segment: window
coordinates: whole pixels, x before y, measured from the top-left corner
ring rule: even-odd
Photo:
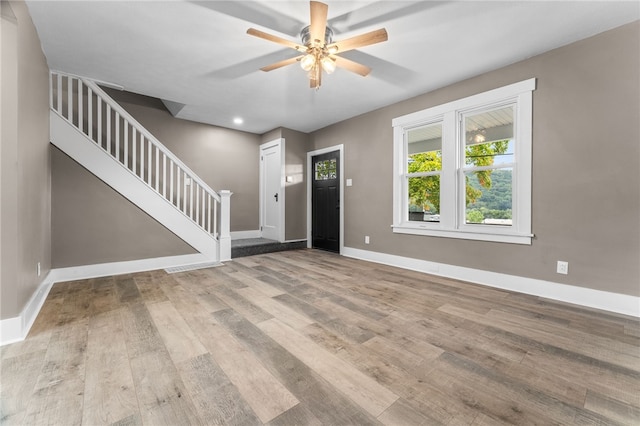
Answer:
[[[438,122],[408,130],[407,135],[406,175],[407,179],[407,197],[409,208],[409,221],[418,221],[439,222],[440,202],[440,185],[442,165],[442,123]]]
[[[314,166],[315,172],[315,180],[328,180],[337,178],[337,166],[336,159],[332,159],[328,160],[324,160],[316,162]]]
[[[394,135],[394,232],[446,237],[525,244],[531,244],[531,144],[532,92],[535,88],[535,78],[393,119]]]

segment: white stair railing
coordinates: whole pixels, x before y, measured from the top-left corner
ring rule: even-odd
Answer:
[[[107,153],[205,231],[221,243],[221,260],[225,260],[226,245],[230,246],[228,205],[231,192],[222,190],[219,194],[210,187],[97,85],[92,81],[58,72],[50,72],[50,108],[103,149]],[[221,203],[228,204],[221,209]],[[228,214],[221,217],[220,212]]]

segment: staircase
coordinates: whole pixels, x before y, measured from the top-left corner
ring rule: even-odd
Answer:
[[[217,262],[231,259],[231,245],[229,221],[231,191],[214,191],[97,85],[92,81],[52,71],[50,85],[50,136],[53,144],[190,245],[202,255],[203,262]]]

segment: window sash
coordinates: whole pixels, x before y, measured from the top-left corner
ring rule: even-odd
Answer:
[[[402,233],[524,244],[531,244],[531,155],[532,92],[535,88],[535,78],[521,82],[393,119],[394,137],[394,215],[393,232]],[[513,161],[485,166],[465,165],[466,138],[463,117],[509,106],[513,106]],[[487,170],[496,170],[512,168],[511,194],[512,198],[512,224],[498,227],[484,224],[466,224],[466,192],[465,173]],[[415,128],[437,123],[442,122],[442,171],[436,172],[407,173],[407,132]],[[412,177],[434,176],[440,174],[440,222],[409,222],[409,202],[408,179]]]

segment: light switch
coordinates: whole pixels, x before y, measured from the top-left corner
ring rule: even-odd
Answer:
[[[352,179],[346,179],[346,186],[348,187],[352,186]]]

